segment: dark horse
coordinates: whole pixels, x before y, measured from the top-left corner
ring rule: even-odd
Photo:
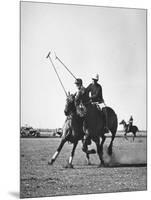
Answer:
[[[129,132],[133,133],[133,142],[136,136],[136,132],[140,131],[139,130],[137,126],[131,126],[129,130],[128,129],[129,124],[126,123],[125,120],[122,120],[119,124],[124,126],[124,132],[125,130],[124,136],[127,140],[127,133],[131,133]]]
[[[106,139],[104,125],[105,127],[105,115],[108,115],[107,116],[107,122],[108,128],[110,131],[112,135],[110,145],[109,143],[108,152],[110,156],[112,153],[113,142],[116,134],[118,123],[117,116],[113,110],[113,109],[109,107],[105,107],[100,110],[96,104],[92,104],[90,103],[86,105],[86,108],[87,112],[85,118],[85,124],[84,131],[95,143],[97,148],[97,152],[100,160],[100,166],[104,166],[103,151],[103,145]],[[100,138],[102,138],[101,144],[100,142]],[[106,114],[105,113],[106,111]]]
[[[73,149],[71,153],[71,155],[69,159],[69,166],[72,166],[72,162],[76,146],[77,146],[79,140],[83,140],[84,135],[89,132],[90,139],[94,141],[96,145],[98,154],[101,162],[100,165],[104,165],[103,154],[103,145],[105,141],[106,138],[104,130],[104,113],[102,112],[107,112],[108,120],[108,127],[112,134],[112,136],[110,144],[108,148],[108,152],[111,156],[112,152],[112,148],[114,139],[116,134],[118,122],[117,121],[117,117],[114,111],[109,107],[103,108],[102,111],[98,110],[97,106],[94,104],[88,103],[86,106],[87,113],[84,118],[81,117],[77,114],[73,95],[70,95],[67,99],[67,103],[65,108],[65,112],[66,116],[70,116],[68,120],[67,119],[64,127],[63,130],[64,131],[62,140],[57,150],[49,162],[50,165],[54,162],[66,141],[70,141],[73,145]],[[86,154],[89,161],[89,155],[90,153],[94,153],[93,148],[91,151],[87,151]],[[86,125],[84,128],[83,125],[84,121]],[[100,136],[102,140],[100,145]]]
[[[67,98],[66,102],[65,111],[64,109],[65,114],[68,113],[68,115],[68,116],[64,124],[63,129],[62,138],[60,144],[57,149],[56,151],[48,163],[50,165],[52,165],[56,159],[65,143],[68,142],[72,143],[73,144],[73,148],[70,155],[67,167],[72,168],[73,168],[73,164],[72,163],[75,150],[79,141],[79,140],[83,140],[84,134],[85,134],[83,130],[83,118],[76,114],[76,109],[74,105],[74,95],[69,95]],[[89,154],[93,154],[96,153],[94,149],[90,150],[92,151],[86,152],[86,156],[88,163],[90,165]],[[70,113],[67,112],[70,110]]]

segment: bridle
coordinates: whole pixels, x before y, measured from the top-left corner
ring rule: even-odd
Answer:
[[[74,112],[76,109],[75,105],[71,107],[73,107],[73,108],[69,110],[71,111],[69,111],[67,116],[71,116]],[[73,104],[74,104],[74,98],[72,96],[72,99],[67,100],[67,104],[70,104],[68,103]]]

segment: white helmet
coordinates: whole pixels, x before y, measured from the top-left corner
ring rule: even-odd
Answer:
[[[91,78],[98,81],[99,79],[99,75],[97,73],[96,75]]]

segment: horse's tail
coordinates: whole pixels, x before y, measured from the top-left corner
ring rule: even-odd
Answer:
[[[110,107],[107,106],[101,110],[104,112],[106,112],[106,116],[107,120],[106,118],[108,126],[110,126],[109,129],[113,131],[110,132],[116,132],[117,130],[118,124],[118,120],[117,115],[114,110]]]
[[[134,126],[134,127],[136,130],[136,132],[140,132],[140,131],[137,126]]]

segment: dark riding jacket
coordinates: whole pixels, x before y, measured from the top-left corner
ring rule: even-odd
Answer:
[[[133,124],[133,118],[131,116],[129,120],[129,125],[132,126]]]
[[[91,98],[92,102],[96,102],[103,103],[104,102],[102,93],[102,89],[101,85],[97,83],[96,84],[92,84],[92,82],[86,89],[88,94],[91,93]]]

